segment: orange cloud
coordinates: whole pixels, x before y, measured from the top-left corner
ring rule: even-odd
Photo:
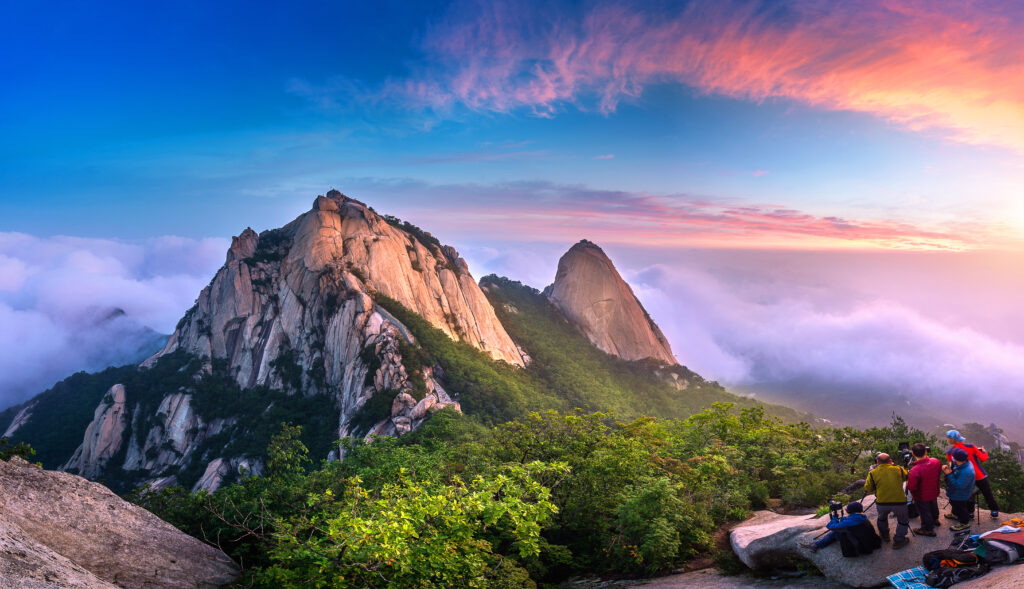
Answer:
[[[416,213],[420,206],[411,204],[412,219],[427,219],[439,235],[458,234],[459,238],[508,239],[519,241],[567,241],[583,236],[601,242],[644,246],[785,249],[856,249],[941,250],[956,251],[1005,247],[1011,240],[1000,226],[969,220],[948,221],[936,224],[911,223],[890,219],[823,216],[781,205],[701,198],[685,195],[656,195],[637,192],[602,190],[543,182],[520,182],[491,185],[449,185],[409,184],[368,186],[361,189],[371,201],[375,198],[399,198],[413,187],[419,202],[430,202],[429,208]],[[446,212],[438,217],[438,208]]]
[[[670,82],[687,84],[709,93],[757,101],[776,98],[792,99],[819,108],[868,112],[916,131],[936,131],[948,139],[971,144],[1000,146],[1024,153],[1024,8],[1014,2],[947,0],[876,0],[828,3],[810,0],[785,3],[734,2],[696,3],[678,15],[655,15],[627,6],[605,5],[573,18],[530,12],[525,6],[489,5],[461,11],[427,35],[425,47],[436,68],[413,79],[391,83],[386,93],[403,95],[423,105],[446,108],[458,103],[472,109],[505,112],[526,107],[539,116],[553,116],[568,104],[611,113],[623,99],[639,96],[647,85]]]

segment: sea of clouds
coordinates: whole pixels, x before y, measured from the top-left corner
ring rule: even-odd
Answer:
[[[221,264],[229,243],[227,239],[197,239],[161,237],[138,242],[58,236],[42,238],[19,233],[0,233],[0,409],[21,402],[78,370],[92,371],[136,360],[159,341],[158,334],[168,334]]]
[[[650,250],[611,248],[608,253],[668,338],[680,363],[736,391],[800,408],[838,421],[863,425],[884,423],[893,411],[926,427],[971,420],[993,422],[1024,440],[1024,430],[1019,425],[1024,409],[1024,321],[1015,300],[1024,279],[1011,258],[985,262],[972,254],[823,253],[710,250]],[[538,252],[473,249],[471,262],[481,271],[507,274],[541,289],[553,279],[557,258],[569,245],[543,246]]]
[[[849,423],[878,423],[893,412],[931,422],[993,421],[1024,440],[1021,415],[1024,410],[1024,315],[1018,312],[1017,293],[1024,291],[1024,270],[1020,260],[945,253],[925,254],[655,249],[611,245],[606,250],[669,339],[679,362],[735,391],[779,402]],[[223,262],[229,240],[162,237],[138,242],[0,233],[0,408],[19,403],[70,374],[138,360],[140,348],[153,346],[153,332],[167,335]],[[494,272],[542,289],[553,280],[558,259],[570,243],[494,244],[456,244],[477,277]]]

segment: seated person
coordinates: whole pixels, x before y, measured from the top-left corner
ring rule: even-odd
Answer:
[[[863,508],[861,502],[853,501],[846,506],[847,516],[830,520],[826,527],[829,531],[823,537],[812,543],[801,543],[800,545],[814,552],[839,540],[844,557],[852,557],[870,553],[874,550],[881,547],[881,540],[863,512]]]

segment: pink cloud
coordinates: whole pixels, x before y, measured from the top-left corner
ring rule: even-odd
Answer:
[[[634,192],[595,189],[544,182],[519,182],[493,185],[365,184],[357,189],[369,201],[400,198],[411,191],[424,198],[416,202],[430,202],[428,210],[412,202],[400,214],[435,228],[441,237],[449,232],[459,238],[512,239],[519,241],[565,241],[586,237],[604,243],[665,247],[836,249],[964,250],[1004,246],[1009,238],[998,226],[965,219],[938,224],[916,224],[894,219],[823,216],[781,205],[701,198],[683,194],[660,195]],[[440,217],[432,212],[440,207],[446,212]]]
[[[758,177],[763,176],[769,174],[769,171],[765,170],[756,170],[750,174],[753,175],[751,176]]]
[[[503,112],[526,109],[539,116],[551,117],[568,106],[610,113],[624,100],[636,99],[652,83],[683,83],[708,93],[756,101],[783,98],[826,109],[867,112],[915,131],[935,131],[954,141],[1004,147],[1024,153],[1024,18],[1024,10],[1012,3],[989,0],[874,0],[823,5],[815,0],[798,0],[784,6],[746,2],[696,3],[674,15],[655,15],[622,5],[606,4],[570,18],[547,11],[542,19],[526,5],[491,4],[462,7],[427,32],[424,45],[430,65],[411,79],[390,81],[382,95],[400,96],[424,106],[447,109],[457,104],[476,110]]]
[[[612,154],[604,154],[602,155],[597,155],[592,158],[592,159],[599,160],[605,160],[614,159],[616,155]]]

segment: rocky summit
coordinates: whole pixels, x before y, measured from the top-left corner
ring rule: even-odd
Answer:
[[[606,352],[627,360],[656,359],[672,365],[678,364],[666,338],[644,309],[629,286],[621,277],[612,262],[599,246],[586,240],[582,240],[573,246],[560,258],[554,283],[546,289],[545,293],[556,307],[587,336],[594,345]]]
[[[164,360],[193,357],[202,364],[176,370],[194,370],[196,380],[211,374],[225,374],[239,390],[263,388],[301,397],[325,399],[337,411],[333,439],[351,435],[395,435],[413,430],[431,414],[446,407],[459,408],[432,366],[405,366],[400,347],[416,344],[408,329],[375,301],[383,297],[403,305],[452,338],[470,344],[497,360],[524,367],[524,354],[511,339],[458,253],[418,227],[380,214],[358,201],[333,191],[316,198],[311,209],[283,227],[258,234],[249,228],[233,239],[224,264],[179,323],[163,348],[141,365],[151,370]],[[95,409],[80,444],[62,468],[95,479],[115,469],[137,482],[145,481],[157,486],[182,482],[174,475],[186,466],[198,476],[193,488],[216,489],[227,475],[260,472],[262,465],[246,454],[224,455],[207,441],[219,439],[222,447],[244,436],[239,419],[215,400],[211,411],[199,412],[192,382],[174,386],[160,384],[144,392],[128,383],[114,383]],[[391,410],[357,431],[351,426],[355,414],[378,394]],[[410,379],[420,383],[417,395]]]

